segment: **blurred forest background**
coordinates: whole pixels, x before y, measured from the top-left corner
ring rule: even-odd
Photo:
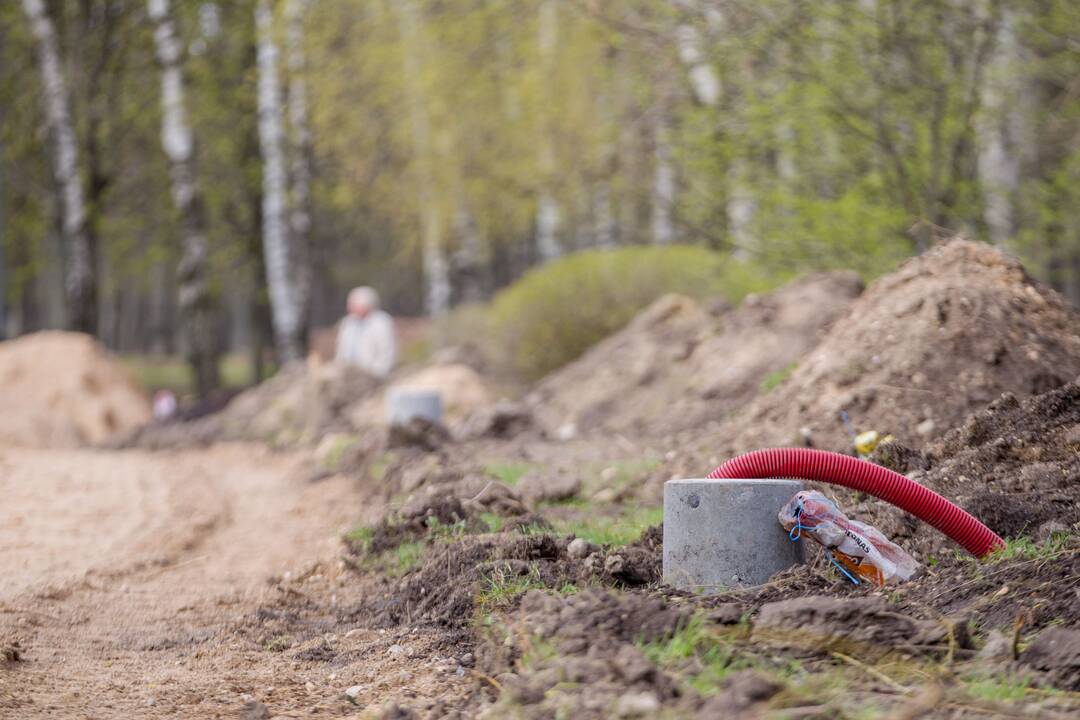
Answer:
[[[234,0],[8,0],[0,5],[0,335],[12,336],[54,326],[89,331],[119,352],[187,356],[203,391],[218,385],[221,355],[246,348],[260,364],[272,347],[280,361],[301,356],[309,329],[334,323],[348,287],[371,283],[394,314],[441,316],[488,299],[531,269],[584,249],[594,252],[552,265],[530,294],[495,304],[495,313],[572,314],[585,311],[584,289],[603,270],[609,286],[630,283],[649,291],[702,283],[703,267],[740,292],[816,269],[852,267],[870,278],[953,231],[1008,247],[1053,286],[1080,302],[1080,4],[1072,0]],[[560,287],[565,303],[537,309],[549,301],[538,285]],[[640,255],[640,246],[697,245]],[[593,313],[629,316],[610,305]]]

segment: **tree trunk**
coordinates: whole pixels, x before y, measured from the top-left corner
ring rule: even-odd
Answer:
[[[201,193],[196,182],[194,139],[186,114],[184,83],[181,66],[182,50],[171,12],[169,0],[147,0],[150,19],[155,23],[155,42],[158,60],[161,66],[162,146],[169,161],[172,196],[180,221],[182,250],[178,273],[178,303],[186,353],[194,372],[196,390],[201,398],[220,386],[218,363],[220,355],[215,324],[217,315],[207,282],[208,249],[205,210]]]
[[[47,12],[43,0],[22,0],[22,5],[38,44],[47,125],[54,144],[53,171],[59,194],[62,241],[67,258],[64,274],[64,292],[69,326],[75,330],[91,333],[95,331],[97,312],[97,281],[86,226],[86,214],[78,151],[65,81],[62,72],[54,26]]]
[[[543,0],[539,6],[538,29],[538,43],[543,101],[539,159],[541,187],[537,203],[536,222],[536,247],[539,260],[542,264],[562,255],[562,247],[558,236],[561,222],[561,210],[552,190],[556,168],[554,141],[554,131],[551,126],[554,95],[551,86],[555,70],[554,64],[558,34],[558,11],[557,0]]]
[[[301,314],[301,337],[306,337],[311,311],[313,268],[311,241],[311,211],[310,188],[312,177],[312,136],[309,118],[307,92],[306,59],[304,47],[304,20],[311,0],[286,0],[284,7],[286,26],[286,61],[289,73],[287,102],[291,137],[290,149],[291,185],[291,200],[289,216],[290,246],[295,277],[297,298]]]
[[[655,164],[652,188],[652,215],[651,219],[653,244],[670,244],[674,238],[674,229],[672,219],[672,213],[675,202],[676,184],[670,137],[670,120],[667,109],[668,103],[665,97],[657,109],[653,130]]]
[[[286,214],[287,185],[282,115],[281,91],[278,74],[278,49],[273,36],[273,16],[270,0],[258,0],[256,7],[259,136],[263,163],[263,222],[262,233],[268,290],[277,351],[282,365],[302,358],[301,325],[301,310],[296,286]]]
[[[399,0],[393,4],[398,13],[403,43],[405,81],[412,129],[421,223],[423,272],[426,286],[425,309],[430,316],[439,316],[448,312],[451,295],[451,285],[441,220],[438,208],[432,164],[429,124],[421,82],[421,66],[419,55],[422,47],[421,20],[415,0]]]

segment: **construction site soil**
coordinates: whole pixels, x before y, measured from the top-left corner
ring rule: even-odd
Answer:
[[[844,273],[813,276],[775,293],[710,313],[685,298],[665,297],[619,333],[515,403],[481,401],[446,428],[421,423],[389,431],[356,420],[387,385],[326,366],[293,370],[237,398],[220,415],[129,434],[126,443],[152,448],[201,446],[229,437],[306,450],[298,456],[231,449],[164,451],[162,475],[185,504],[174,511],[178,522],[225,492],[236,508],[199,526],[197,543],[170,542],[169,559],[123,571],[124,591],[97,574],[56,591],[18,579],[35,561],[13,534],[9,545],[24,565],[0,572],[15,588],[0,598],[0,708],[25,713],[46,707],[49,688],[61,687],[59,710],[88,701],[62,665],[64,633],[75,634],[89,658],[111,633],[131,634],[107,618],[136,619],[163,634],[161,643],[103,650],[105,659],[158,684],[145,716],[191,713],[239,717],[492,718],[726,717],[737,718],[1072,718],[1080,712],[1080,315],[1052,291],[1030,280],[1016,261],[987,246],[955,240],[908,262],[861,293],[857,279]],[[922,563],[914,579],[884,588],[853,584],[812,548],[808,563],[779,573],[764,585],[703,596],[673,589],[661,583],[662,529],[656,525],[664,480],[700,476],[736,451],[793,443],[850,452],[852,438],[841,412],[855,429],[894,434],[870,457],[947,496],[1007,538],[1006,549],[979,562],[929,526],[871,497],[822,487],[852,517],[875,525]],[[189,687],[211,688],[224,668],[243,703],[224,704],[174,688],[160,658],[190,667]],[[83,715],[109,717],[133,711],[123,698],[144,686],[101,680],[92,687],[111,702]],[[222,594],[235,566],[247,582],[273,569],[269,582],[229,599],[189,598],[199,583]],[[347,514],[356,520],[331,551],[312,560],[304,545]],[[156,453],[119,451],[131,474],[151,472]],[[112,603],[139,603],[140,613],[94,613],[107,596]],[[60,515],[35,542],[66,537]],[[260,533],[272,536],[273,567],[261,558]],[[26,487],[14,499],[27,506],[43,492]],[[18,476],[32,474],[23,455],[10,455]],[[267,493],[244,468],[265,467]],[[157,524],[132,522],[131,533],[164,532]],[[243,493],[249,493],[259,516],[246,518]],[[101,451],[92,460],[103,471],[111,455]],[[169,614],[184,613],[183,628],[170,626]],[[227,483],[210,469],[233,467]],[[56,555],[78,556],[75,541]],[[64,460],[64,474],[87,459]]]

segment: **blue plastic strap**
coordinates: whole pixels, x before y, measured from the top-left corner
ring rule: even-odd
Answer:
[[[856,585],[860,584],[859,580],[856,578],[836,560],[831,551],[826,550],[829,559],[840,571],[844,575]]]

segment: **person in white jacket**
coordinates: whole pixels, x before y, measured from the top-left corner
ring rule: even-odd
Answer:
[[[369,287],[357,287],[349,292],[347,302],[347,315],[340,323],[337,336],[335,357],[337,361],[356,366],[378,378],[386,377],[392,371],[397,359],[397,350],[393,319],[379,308],[379,297],[376,291]]]

